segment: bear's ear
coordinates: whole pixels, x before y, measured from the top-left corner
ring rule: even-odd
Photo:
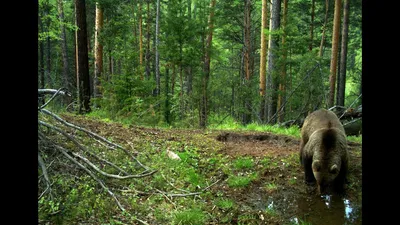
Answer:
[[[315,172],[319,172],[321,169],[321,165],[319,160],[317,160],[312,163],[312,167]]]
[[[330,173],[335,174],[338,172],[338,168],[337,164],[335,164],[331,166],[329,170]]]

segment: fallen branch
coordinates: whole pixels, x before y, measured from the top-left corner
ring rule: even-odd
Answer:
[[[125,211],[125,209],[124,208],[116,197],[114,193],[107,187],[104,184],[101,180],[88,169],[80,163],[77,161],[66,152],[69,151],[65,149],[60,146],[56,145],[54,145],[54,147],[61,151],[66,157],[77,165],[82,169],[86,171],[89,175],[99,183],[104,190],[105,190],[113,197],[117,204],[119,208],[123,211]]]
[[[51,89],[38,89],[38,93],[40,97],[40,95],[49,94],[53,94],[53,96],[44,104],[38,108],[40,110],[47,106],[57,95],[62,94],[60,95],[65,95],[71,97],[71,94],[68,92],[63,91],[61,90],[66,88],[61,88],[57,90]]]
[[[101,174],[107,177],[118,179],[123,179],[136,178],[140,178],[154,174],[154,173],[158,171],[156,170],[144,174],[134,175],[121,176],[107,173],[101,170],[96,166],[92,163],[86,158],[76,153],[74,153],[72,152],[73,155],[81,159],[82,160],[95,170]]]
[[[42,109],[41,111],[51,116],[57,120],[65,125],[76,129],[86,133],[90,135],[95,138],[105,142],[110,145],[120,149],[122,150],[137,163],[143,168],[147,170],[150,169],[144,165],[131,154],[126,149],[119,145],[107,140],[107,139],[97,134],[86,129],[67,122],[55,114],[46,109]]]

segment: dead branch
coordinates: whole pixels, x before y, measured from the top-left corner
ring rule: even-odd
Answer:
[[[76,153],[74,153],[72,152],[73,155],[81,159],[82,160],[95,170],[101,174],[107,177],[109,177],[119,179],[137,178],[140,178],[154,174],[157,170],[143,174],[137,175],[133,175],[121,176],[107,173],[101,170],[96,166],[92,163],[86,158]]]
[[[42,95],[45,94],[54,94],[58,93],[62,95],[71,96],[71,95],[72,94],[67,91],[61,91],[65,89],[66,88],[61,88],[57,90],[53,89],[38,89],[38,94]]]
[[[144,165],[138,160],[130,153],[126,149],[119,145],[107,140],[107,139],[97,134],[86,129],[67,122],[55,114],[46,109],[42,109],[41,111],[51,116],[57,120],[65,125],[76,129],[86,133],[95,138],[104,142],[105,142],[110,145],[120,149],[124,151],[127,155],[137,162],[140,166],[146,170],[150,169]]]
[[[60,133],[64,136],[68,138],[70,140],[79,148],[88,154],[95,155],[92,153],[86,148],[82,145],[74,138],[73,137],[57,127],[55,127],[45,122],[38,120],[39,124],[43,125]],[[102,174],[106,176],[122,179],[131,178],[137,178],[141,177],[148,176],[156,172],[157,172],[157,170],[144,174],[135,175],[131,175],[123,177],[116,175],[114,175],[108,174],[102,171],[95,166],[90,161],[83,157],[79,155],[76,155],[83,158],[80,158],[90,165],[96,170]],[[115,167],[120,168],[118,167],[114,165]]]
[[[105,190],[113,197],[117,204],[119,208],[123,211],[125,211],[124,207],[121,204],[118,200],[113,192],[107,187],[104,184],[99,178],[88,169],[80,163],[77,161],[66,152],[69,151],[65,149],[60,146],[56,145],[54,145],[54,147],[61,151],[66,157],[77,165],[84,170],[95,180],[99,183],[104,190]]]
[[[44,104],[38,108],[40,110],[47,106],[57,95],[62,94],[60,95],[65,95],[71,97],[71,94],[69,92],[63,91],[61,90],[66,88],[61,88],[57,90],[51,89],[38,89],[38,93],[40,97],[40,95],[49,94],[53,94],[53,96]]]
[[[39,198],[39,200],[41,196],[48,191],[49,191],[51,195],[50,181],[45,164],[40,154],[40,152],[38,152],[38,162],[42,170],[43,175],[45,179],[46,187],[45,191],[43,192]]]

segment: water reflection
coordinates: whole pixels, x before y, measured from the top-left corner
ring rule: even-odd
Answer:
[[[300,220],[309,222],[312,224],[320,224],[322,223],[328,225],[336,225],[357,224],[361,224],[360,220],[357,216],[353,207],[349,199],[343,198],[339,196],[333,195],[323,195],[316,198],[312,196],[305,197],[301,197],[297,199],[298,205],[298,216]],[[297,218],[291,220],[297,224],[298,222]]]

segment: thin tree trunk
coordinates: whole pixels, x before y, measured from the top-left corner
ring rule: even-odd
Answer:
[[[44,57],[44,50],[43,41],[40,41],[39,39],[39,62],[40,80],[40,85],[38,85],[41,89],[45,89],[45,74]],[[40,15],[38,18],[38,22],[39,26],[41,29],[42,32],[43,30],[43,26]]]
[[[143,40],[142,23],[142,2],[143,1],[139,0],[138,16],[139,30],[139,67],[140,79],[142,80],[144,79],[143,72]]]
[[[273,76],[274,71],[276,71],[276,67],[275,62],[276,64],[277,57],[276,53],[277,49],[278,38],[276,34],[272,35],[272,33],[276,32],[279,28],[280,24],[280,0],[272,0],[271,9],[270,30],[271,32],[269,36],[269,40],[267,70],[267,82],[266,80],[267,86],[267,118],[270,123],[275,123],[271,119],[276,110],[276,107],[274,107],[274,99],[276,86],[274,81]]]
[[[330,89],[329,93],[328,106],[329,108],[333,106],[334,105],[335,95],[335,89],[336,77],[338,57],[338,44],[339,36],[340,20],[341,0],[335,0],[334,22],[333,28],[332,43],[332,51],[330,69],[330,77],[329,75]]]
[[[94,84],[94,97],[97,98],[101,98],[102,94],[101,87],[101,82],[100,80],[102,76],[103,66],[103,47],[101,43],[99,41],[99,37],[101,30],[103,26],[103,11],[99,3],[97,1],[96,4],[96,14],[95,35],[95,53]]]
[[[169,86],[169,65],[167,65],[165,69],[165,104],[164,117],[165,121],[167,124],[171,124],[170,107],[170,103]]]
[[[189,95],[192,91],[192,77],[193,79],[192,71],[192,67],[189,62],[189,64],[186,68],[186,94]],[[190,21],[192,20],[191,5],[192,4],[191,0],[187,0],[187,4],[188,4],[187,8],[188,12],[188,20]]]
[[[173,63],[171,63],[172,69],[172,73],[171,88],[171,93],[173,97],[174,94],[175,85],[176,69],[176,65]]]
[[[249,88],[250,79],[252,70],[251,67],[251,13],[251,0],[245,0],[244,11],[244,23],[243,21],[244,29],[244,64],[245,84],[245,88]],[[243,124],[247,124],[250,122],[251,118],[251,104],[249,96],[243,96],[245,97],[244,102],[244,108],[246,109],[243,115]]]
[[[151,40],[150,35],[150,24],[151,22],[150,17],[151,19],[150,12],[150,1],[147,1],[147,25],[146,32],[147,30],[146,39],[147,43],[146,50],[145,58],[146,62],[146,79],[149,80],[150,80],[150,70],[151,72],[150,65],[150,44]]]
[[[70,90],[72,90],[72,88],[71,84],[69,80],[69,66],[68,59],[67,48],[66,31],[64,23],[64,17],[63,2],[62,0],[58,0],[58,10],[59,16],[61,23],[61,39],[60,41],[61,43],[63,63],[63,86],[66,88]]]
[[[341,48],[340,66],[339,75],[340,79],[338,82],[338,94],[337,105],[342,106],[344,106],[345,100],[345,92],[346,76],[347,54],[347,47],[349,20],[349,0],[344,0],[344,4],[343,23],[342,37]]]
[[[315,0],[312,0],[312,5],[311,18],[310,35],[309,51],[312,51],[313,45],[313,36],[314,24],[315,8]]]
[[[76,24],[78,28],[76,32],[76,43],[77,51],[76,49],[77,59],[77,83],[78,97],[79,113],[86,113],[91,111],[90,106],[90,82],[89,78],[88,55],[87,37],[86,14],[86,9],[85,0],[75,0]]]
[[[111,55],[112,51],[110,49],[109,52],[109,73],[111,78],[112,74],[114,74],[114,66],[112,54]]]
[[[260,61],[260,95],[261,99],[260,112],[260,117],[263,122],[267,121],[266,120],[265,104],[266,84],[266,63],[267,43],[266,38],[265,29],[267,29],[267,22],[268,18],[267,13],[267,0],[262,0],[262,15],[261,36],[261,40]]]
[[[46,75],[48,82],[49,86],[52,87],[54,86],[53,80],[51,76],[51,43],[50,38],[51,37],[47,36],[46,41],[47,46],[46,51]],[[48,30],[50,25],[50,24],[48,22],[47,27]]]
[[[203,69],[202,90],[201,108],[200,119],[200,125],[201,129],[206,127],[207,115],[207,104],[208,100],[207,97],[207,93],[208,83],[210,75],[210,52],[212,44],[213,30],[214,22],[213,24],[214,16],[214,9],[216,2],[216,0],[211,0],[210,3],[210,12],[208,20],[208,31],[207,40],[205,48],[204,65]]]
[[[160,0],[157,0],[157,4],[156,21],[156,46],[155,44],[156,56],[155,58],[156,62],[156,86],[155,95],[159,95],[160,93],[160,78],[159,61],[159,53],[158,49],[159,43],[159,26],[160,8]]]
[[[249,80],[251,75],[250,72],[250,56],[251,48],[250,39],[251,23],[250,19],[251,15],[250,16],[251,10],[251,0],[245,0],[244,13],[244,62],[245,80]]]
[[[326,0],[325,3],[326,7],[325,16],[325,21],[323,27],[322,35],[319,51],[319,57],[322,57],[323,55],[323,50],[324,50],[323,48],[325,39],[325,35],[327,24],[328,17],[329,5],[329,0]]]
[[[286,42],[286,31],[287,17],[287,13],[288,7],[287,9],[288,0],[284,0],[283,16],[282,27],[283,31],[282,42],[282,67],[280,80],[279,87],[278,99],[277,106],[277,110],[281,110],[278,113],[278,123],[283,122],[284,118],[284,108],[280,109],[283,103],[284,96],[285,96],[286,76],[286,61],[287,55]],[[310,51],[312,48],[312,43],[311,46],[310,44],[311,48]]]

